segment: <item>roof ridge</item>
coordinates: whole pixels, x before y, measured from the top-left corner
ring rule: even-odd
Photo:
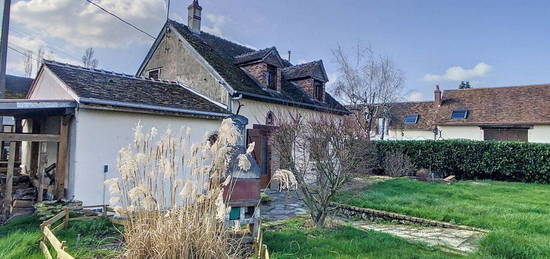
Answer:
[[[212,34],[201,30],[201,34],[206,34],[212,37],[214,37],[227,42],[238,45],[243,48],[249,49],[253,51],[256,51],[256,49],[254,49],[241,43],[231,40],[227,39],[223,37]],[[184,24],[179,22],[172,19],[169,19],[169,21],[177,24],[181,26],[182,26],[188,30],[189,30],[188,26]],[[192,35],[196,36],[195,34]],[[190,32],[192,33],[191,30]],[[199,38],[201,37],[196,37]]]
[[[322,59],[318,59],[320,60],[316,60],[304,63],[298,64],[297,64],[283,68],[284,69],[288,69],[297,67],[302,66],[309,65],[315,63],[322,63]]]
[[[509,86],[505,86],[487,87],[476,88],[460,89],[449,89],[443,91],[471,91],[478,90],[497,89],[516,88],[531,87],[546,86],[550,87],[550,83],[546,83],[544,84],[533,84],[525,85]]]
[[[109,75],[129,78],[132,79],[147,81],[152,82],[157,82],[171,84],[178,84],[178,82],[176,81],[172,81],[159,79],[147,78],[143,76],[138,76],[111,71],[107,70],[91,68],[87,68],[82,66],[75,65],[67,63],[58,62],[58,61],[44,59],[43,63],[47,65],[53,65],[72,68],[95,73],[99,73]]]

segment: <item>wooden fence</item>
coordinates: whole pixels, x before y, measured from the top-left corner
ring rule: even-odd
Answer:
[[[258,220],[258,227],[256,236],[254,239],[254,246],[256,253],[255,253],[258,259],[270,259],[267,245],[263,244],[263,233],[261,227],[261,220]]]
[[[106,217],[108,216],[107,212],[112,210],[106,205],[95,205],[93,206],[83,206],[84,209],[102,208],[102,213],[95,216],[86,216],[80,217],[70,218],[70,212],[68,208],[64,208],[64,210],[58,214],[51,218],[43,222],[40,226],[41,231],[43,235],[40,241],[39,245],[46,259],[51,259],[53,258],[51,254],[47,244],[48,244],[53,248],[57,255],[57,259],[75,259],[66,251],[67,247],[65,241],[61,241],[54,235],[59,231],[68,226],[70,221],[87,219],[91,219],[101,217]]]

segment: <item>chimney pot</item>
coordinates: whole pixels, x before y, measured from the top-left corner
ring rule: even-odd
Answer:
[[[435,107],[439,107],[441,105],[442,101],[442,93],[439,87],[439,85],[436,85],[434,89],[434,105]]]
[[[194,33],[200,33],[201,29],[201,17],[202,7],[199,5],[198,0],[193,0],[193,1],[188,7],[188,26],[190,30]]]

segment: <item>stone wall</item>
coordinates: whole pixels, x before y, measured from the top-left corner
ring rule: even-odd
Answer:
[[[404,215],[400,214],[377,210],[357,207],[341,204],[336,203],[332,203],[332,207],[336,210],[334,212],[336,216],[347,218],[359,218],[365,220],[371,220],[380,219],[392,221],[395,221],[401,224],[418,224],[422,225],[446,228],[477,231],[482,232],[487,232],[487,230],[480,229],[472,227],[453,224],[445,222],[437,221],[414,217]]]

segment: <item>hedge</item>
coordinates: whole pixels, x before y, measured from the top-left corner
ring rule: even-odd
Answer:
[[[443,177],[454,175],[460,179],[486,179],[546,183],[550,183],[550,144],[515,142],[454,140],[444,140],[430,141],[376,141],[377,157],[380,166],[387,151],[399,151],[408,156],[416,169],[424,168],[432,170],[436,175]]]

